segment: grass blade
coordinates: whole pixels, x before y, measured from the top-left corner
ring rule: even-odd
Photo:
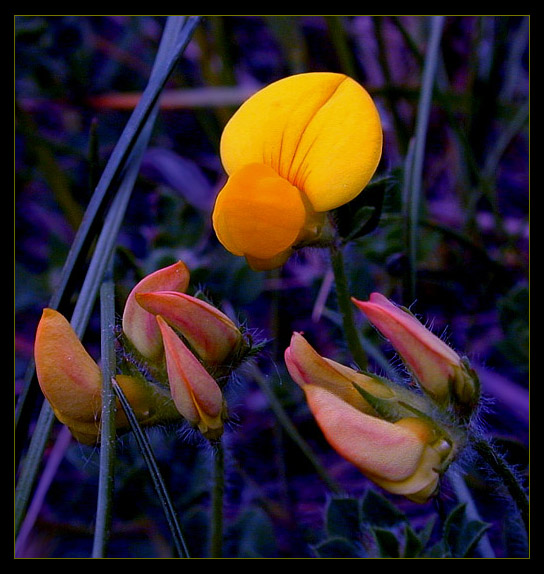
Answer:
[[[119,400],[129,422],[130,426],[142,455],[147,465],[155,488],[166,517],[172,536],[175,548],[179,557],[190,557],[176,514],[174,507],[159,469],[150,444],[142,430],[132,409],[122,390],[113,378],[112,382],[113,388]]]
[[[149,137],[155,120],[158,98],[174,66],[190,39],[199,19],[191,18],[170,17],[167,21],[154,69],[142,98],[130,118],[110,158],[94,193],[64,267],[61,284],[51,301],[52,308],[59,308],[77,268],[82,265],[85,245],[95,238],[95,230],[108,195],[115,195],[102,229],[72,315],[71,323],[80,338],[85,330],[108,262],[115,246],[117,236],[132,189],[130,181],[137,173],[138,161],[132,164],[131,170],[127,170],[131,154],[144,129],[144,140]],[[15,532],[19,531],[39,469],[45,448],[55,417],[48,403],[44,401],[20,472],[15,494]],[[20,420],[19,415],[24,407],[31,381],[35,380],[33,375],[27,378],[28,384],[17,404],[16,423]],[[137,155],[143,153],[145,146],[141,145]]]
[[[422,176],[428,125],[432,101],[436,72],[440,54],[439,49],[444,21],[444,16],[432,16],[431,21],[431,29],[429,43],[424,66],[420,98],[418,105],[415,135],[413,141],[413,153],[410,163],[410,167],[407,173],[406,201],[405,205],[406,213],[408,265],[408,280],[406,302],[415,300],[416,286],[417,255],[418,239],[418,225],[421,207],[422,181]]]
[[[115,317],[114,284],[112,274],[112,264],[100,289],[101,325],[101,342],[102,388],[101,435],[99,466],[99,477],[95,526],[92,554],[93,558],[105,557],[111,522],[111,505],[113,497],[116,435],[115,420],[116,397],[111,381],[116,371],[115,336],[114,332]]]

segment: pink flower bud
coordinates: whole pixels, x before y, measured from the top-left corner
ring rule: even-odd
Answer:
[[[304,390],[311,386],[320,387],[338,396],[341,400],[366,413],[375,413],[373,409],[356,389],[354,383],[363,388],[373,395],[382,398],[391,398],[394,394],[386,385],[374,378],[357,372],[334,361],[320,356],[300,333],[293,333],[290,345],[285,352],[285,359],[288,370],[294,381]]]
[[[342,456],[378,485],[395,494],[402,494],[417,502],[425,502],[436,491],[442,467],[453,448],[433,422],[425,416],[418,418],[416,409],[403,409],[405,393],[393,386],[389,387],[383,380],[359,373],[318,355],[300,334],[295,333],[285,354],[286,365],[293,379],[304,391],[308,406],[329,444]],[[355,384],[382,404],[392,403],[391,418],[385,419],[356,391]],[[394,404],[399,397],[399,407]]]
[[[164,344],[167,371],[171,394],[174,403],[180,414],[191,424],[197,427],[204,436],[212,440],[218,438],[223,433],[223,395],[217,383],[195,356],[161,316],[156,317]]]
[[[147,359],[156,360],[161,357],[163,349],[160,333],[154,316],[143,309],[136,301],[136,294],[143,292],[166,291],[174,291],[183,292],[188,288],[190,273],[183,262],[179,261],[174,264],[156,271],[143,278],[132,290],[127,299],[123,314],[122,325],[125,335],[138,351]]]
[[[430,331],[410,313],[394,304],[381,294],[372,293],[368,302],[353,300],[356,306],[362,311],[383,336],[389,340],[424,390],[438,402],[444,402],[452,398],[463,405],[474,404],[478,396],[478,383],[475,375],[466,362],[450,347]]]
[[[223,313],[211,305],[201,300],[186,294],[172,291],[162,291],[150,293],[136,293],[136,299],[140,306],[148,312],[154,315],[159,315],[172,327],[180,332],[194,352],[206,363],[210,365],[219,365],[229,358],[239,347],[242,342],[242,337],[241,333],[234,323]]]
[[[309,386],[304,389],[308,405],[329,444],[344,458],[350,462],[375,483],[391,493],[403,495],[417,502],[424,502],[434,494],[439,480],[441,463],[450,449],[448,443],[436,437],[432,426],[426,420],[415,418],[405,418],[393,423],[362,412],[321,387]]]

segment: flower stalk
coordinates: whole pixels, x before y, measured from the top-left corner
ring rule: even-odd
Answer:
[[[210,558],[221,558],[223,555],[223,545],[224,513],[223,509],[224,501],[224,445],[222,439],[213,440],[213,479],[211,511],[210,553]]]
[[[529,498],[521,483],[512,468],[496,450],[490,442],[483,437],[479,436],[472,436],[470,443],[473,448],[500,479],[512,499],[518,510],[527,533],[529,532]]]
[[[367,354],[362,346],[358,330],[356,326],[351,298],[351,293],[349,287],[345,269],[343,247],[333,243],[330,248],[331,263],[335,281],[337,304],[341,315],[344,334],[345,339],[354,361],[364,371],[368,366],[368,361]]]

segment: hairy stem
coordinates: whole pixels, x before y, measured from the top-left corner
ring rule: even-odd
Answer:
[[[473,445],[475,449],[482,458],[502,481],[504,485],[518,509],[526,529],[528,533],[529,519],[529,501],[528,496],[513,470],[500,454],[498,454],[491,444],[485,438],[478,437],[473,440]]]
[[[212,497],[211,520],[210,557],[215,558],[222,558],[223,526],[223,510],[224,488],[224,447],[221,439],[214,443],[213,462],[213,484]]]
[[[364,370],[368,365],[367,355],[361,343],[358,330],[357,330],[354,319],[353,306],[351,299],[351,295],[345,270],[344,257],[343,251],[341,247],[333,244],[330,248],[332,268],[334,274],[336,290],[337,302],[342,319],[344,334],[345,339],[354,360],[358,367]]]

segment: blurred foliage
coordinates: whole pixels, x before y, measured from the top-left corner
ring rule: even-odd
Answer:
[[[384,558],[462,558],[471,557],[474,548],[489,526],[480,521],[467,518],[464,505],[454,507],[444,521],[438,542],[432,532],[436,530],[434,518],[430,519],[418,532],[414,531],[405,514],[385,498],[369,489],[361,500],[351,498],[331,499],[326,510],[325,524],[328,537],[314,548],[319,557],[335,558],[342,557],[359,558],[363,557]]]
[[[428,16],[211,16],[204,18],[165,90],[178,98],[161,111],[119,239],[115,268],[119,312],[130,289],[140,277],[179,258],[191,268],[191,290],[200,290],[267,343],[259,365],[293,422],[351,498],[328,500],[328,491],[277,421],[251,375],[243,371],[229,392],[237,422],[227,435],[226,553],[241,557],[367,556],[418,556],[430,551],[431,533],[440,528],[441,552],[469,556],[484,529],[498,556],[510,555],[512,544],[502,538],[509,509],[495,498],[494,486],[477,473],[470,476],[486,525],[469,521],[446,487],[438,526],[435,506],[416,507],[393,497],[397,510],[325,444],[306,408],[300,392],[285,373],[282,356],[293,330],[305,331],[322,354],[340,361],[347,361],[325,252],[304,250],[280,271],[257,273],[219,246],[209,222],[214,198],[225,178],[217,152],[222,127],[247,94],[265,84],[297,71],[343,71],[361,82],[374,96],[383,119],[385,142],[383,159],[362,211],[355,202],[336,215],[339,221],[368,221],[364,235],[355,233],[347,253],[352,293],[360,299],[377,290],[413,309],[479,366],[485,391],[493,402],[486,424],[508,447],[506,455],[525,473],[528,441],[528,342],[529,212],[528,173],[529,17],[519,16],[447,16],[441,45],[442,57],[429,126],[423,177],[424,196],[420,226],[416,301],[404,300],[407,268],[402,182],[405,159],[414,128],[428,29]],[[145,88],[165,19],[159,16],[15,16],[15,325],[16,391],[32,355],[34,333],[42,308],[46,306],[100,170],[131,113],[130,104],[118,104]],[[71,444],[56,475],[24,550],[26,556],[55,557],[88,556],[92,537],[97,451]],[[154,557],[171,555],[167,530],[130,435],[119,440],[111,556]],[[190,438],[155,430],[151,436],[195,555],[203,555],[207,544],[208,452]],[[390,351],[367,323],[360,325],[377,370],[384,370]],[[97,357],[99,346],[98,322],[91,321],[85,342]],[[96,134],[99,166],[90,161],[91,134]],[[202,104],[187,104],[187,96],[201,88]],[[369,498],[383,510],[370,517]]]

